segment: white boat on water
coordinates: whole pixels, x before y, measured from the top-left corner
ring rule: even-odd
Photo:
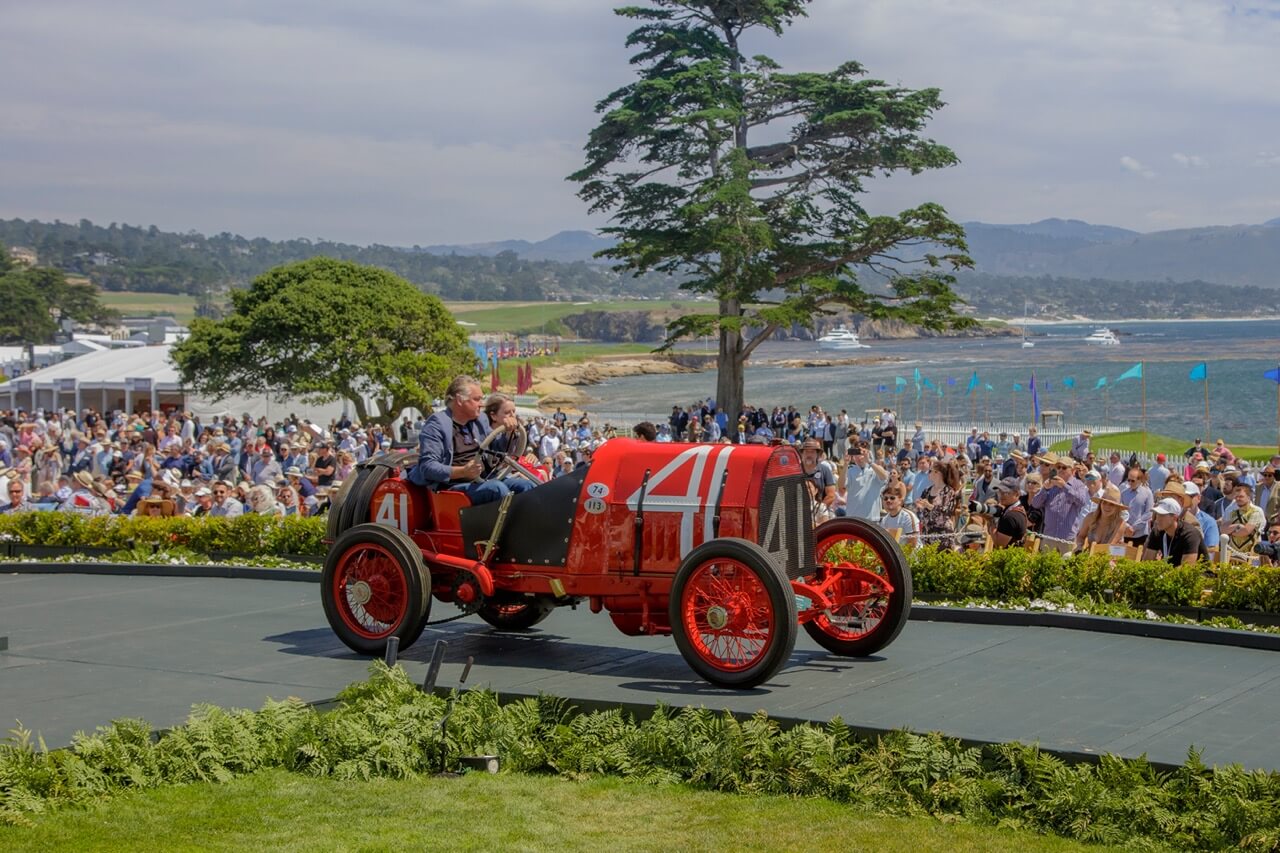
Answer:
[[[870,348],[865,344],[860,342],[856,333],[846,327],[841,325],[816,340],[821,348],[836,349],[851,349]]]
[[[1028,310],[1026,301],[1024,301],[1024,322],[1022,328],[1022,340],[1021,347],[1024,349],[1034,348],[1035,343],[1027,339],[1027,316]]]
[[[1108,328],[1100,327],[1094,330],[1091,334],[1084,339],[1086,343],[1108,346],[1117,346],[1121,343],[1114,332]]]

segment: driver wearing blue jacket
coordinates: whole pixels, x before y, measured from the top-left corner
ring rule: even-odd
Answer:
[[[450,383],[445,396],[445,409],[432,414],[423,425],[419,437],[419,461],[409,472],[408,479],[415,484],[435,489],[445,489],[465,492],[473,505],[500,500],[510,492],[521,493],[535,487],[532,482],[518,478],[506,480],[484,479],[485,469],[480,452],[480,444],[491,431],[490,423],[482,411],[485,398],[479,382],[471,376],[460,375]],[[515,415],[511,414],[502,425],[510,434],[520,427]]]

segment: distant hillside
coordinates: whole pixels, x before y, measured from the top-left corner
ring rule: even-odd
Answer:
[[[593,256],[597,252],[612,246],[615,241],[584,231],[561,231],[547,239],[536,242],[521,240],[507,240],[485,243],[458,245],[435,245],[418,248],[419,250],[437,255],[465,255],[493,256],[505,251],[513,251],[523,259],[564,262],[584,261],[598,262]]]
[[[104,227],[83,219],[77,224],[16,219],[0,221],[0,244],[34,249],[41,264],[88,277],[96,286],[109,291],[150,292],[193,295],[204,305],[229,288],[245,286],[252,278],[278,265],[319,256],[338,258],[382,267],[445,299],[482,301],[523,300],[580,301],[624,293],[631,297],[674,296],[679,288],[668,276],[657,274],[624,278],[606,266],[568,257],[576,252],[588,257],[595,237],[585,232],[567,232],[542,242],[543,254],[562,254],[563,260],[529,258],[500,247],[490,252],[433,253],[418,247],[410,249],[379,245],[363,246],[305,239],[274,241],[225,233],[207,237],[196,232],[177,233],[114,223]]]
[[[1163,231],[1145,234],[1072,221],[1048,220],[1029,226],[965,223],[971,253],[979,272],[1004,276],[1048,276],[1119,281],[1202,281],[1220,284],[1280,288],[1280,231],[1275,220],[1264,225],[1221,226]]]
[[[1257,225],[1222,226],[1143,233],[1117,227],[1053,218],[1026,224],[963,223],[978,272],[998,276],[1048,276],[1086,280],[1203,282],[1270,288],[1280,287],[1280,219]],[[465,245],[427,246],[424,251],[445,255],[493,256],[502,251],[513,251],[524,259],[592,262],[594,253],[612,244],[608,239],[583,231],[566,231],[539,242],[512,240]]]

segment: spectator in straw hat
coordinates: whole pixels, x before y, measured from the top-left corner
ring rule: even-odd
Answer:
[[[1107,483],[1100,493],[1091,498],[1096,507],[1084,520],[1076,539],[1076,551],[1084,551],[1092,544],[1118,545],[1127,533],[1131,533],[1131,529],[1126,522],[1128,515],[1127,505],[1121,500],[1120,490],[1115,484]]]
[[[1080,521],[1080,510],[1089,502],[1089,493],[1084,483],[1076,476],[1075,464],[1072,460],[1059,458],[1054,468],[1054,476],[1045,482],[1044,488],[1032,499],[1031,504],[1044,512],[1044,535],[1049,541],[1050,546],[1063,553],[1068,553],[1074,545]]]
[[[1092,435],[1090,430],[1084,428],[1077,437],[1073,438],[1070,453],[1071,458],[1084,462],[1087,458],[1090,452],[1090,443]]]

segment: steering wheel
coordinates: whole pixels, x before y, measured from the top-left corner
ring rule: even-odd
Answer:
[[[495,466],[489,477],[498,479],[510,475],[520,476],[539,486],[542,481],[517,462],[527,445],[527,434],[523,428],[513,431],[507,453],[490,449],[490,445],[498,436],[506,433],[505,426],[498,426],[485,436],[479,446],[480,453],[490,458]]]

